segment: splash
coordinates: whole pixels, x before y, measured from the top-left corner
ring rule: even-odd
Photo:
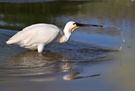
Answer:
[[[124,37],[124,33],[121,28],[114,25],[109,26],[111,25],[106,25],[102,27],[105,28],[105,31],[108,32],[112,31],[110,30],[114,31],[114,29],[116,33],[120,34],[121,42],[120,47],[119,45],[119,50],[122,50],[123,45],[125,41]],[[109,30],[110,31],[108,31],[108,30]]]

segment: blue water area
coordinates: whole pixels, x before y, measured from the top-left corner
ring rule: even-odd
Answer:
[[[14,0],[12,1],[0,0],[0,91],[45,91],[43,90],[52,91],[103,91],[134,91],[135,87],[135,77],[134,66],[135,42],[135,11],[135,4],[133,0],[125,1],[120,2],[115,0],[111,1],[98,0],[82,1],[77,1],[41,0],[28,0],[30,1],[22,0]],[[20,31],[24,28],[30,25],[38,23],[44,23],[53,24],[57,26],[62,30],[67,22],[72,20],[76,22],[88,24],[96,24],[105,26],[103,27],[81,27],[75,30],[72,34],[70,40],[66,43],[61,44],[57,43],[53,43],[49,45],[46,45],[42,54],[40,54],[36,51],[34,51],[20,47],[17,45],[7,45],[6,42],[11,36]]]

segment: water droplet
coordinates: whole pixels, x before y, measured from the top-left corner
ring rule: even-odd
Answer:
[[[125,42],[124,38],[123,41],[124,42]]]
[[[121,50],[124,42],[125,42],[125,40],[123,36],[123,32],[121,28],[117,26],[113,25],[106,25],[104,26],[105,30],[103,31],[108,32],[114,32],[114,31],[118,34],[120,35],[121,39],[122,43],[121,41],[121,47],[120,45],[119,50]]]
[[[122,44],[119,49],[120,51],[122,48]]]

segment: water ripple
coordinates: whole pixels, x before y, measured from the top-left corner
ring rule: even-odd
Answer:
[[[88,64],[105,61],[110,60],[116,57],[117,57],[118,52],[119,51],[111,48],[107,48],[102,46],[84,43],[80,42],[70,41],[68,43],[60,44],[54,43],[56,44],[49,45],[45,47],[43,54],[40,54],[36,52],[38,51],[33,51],[27,50],[23,48],[13,45],[6,45],[5,42],[8,38],[10,36],[6,36],[2,34],[0,37],[4,39],[0,43],[0,45],[3,45],[1,49],[0,48],[1,52],[0,58],[1,56],[0,63],[0,76],[27,76],[34,75],[49,74],[53,74],[57,73],[75,71],[82,70],[82,66],[80,70],[80,65],[82,65],[84,66]]]

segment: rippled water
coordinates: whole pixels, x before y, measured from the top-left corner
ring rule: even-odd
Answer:
[[[72,2],[73,1],[65,2],[30,2],[28,3],[18,2],[15,1],[11,3],[0,3],[0,67],[0,85],[1,91],[30,91],[41,91],[45,90],[54,91],[70,91],[74,90],[79,91],[91,91],[89,90],[96,91],[129,91],[127,90],[133,91],[134,89],[134,40],[135,40],[134,35],[135,25],[134,18],[134,3],[130,1],[124,2],[115,2],[117,1],[109,2]],[[18,31],[29,25],[42,22],[55,24],[62,29],[66,23],[71,20],[82,23],[105,25],[101,28],[91,27],[79,28],[73,33],[69,42],[61,44],[54,43],[46,46],[42,55],[36,51],[32,51],[20,47],[15,45],[6,45],[6,41],[13,35]]]
[[[92,44],[83,43],[83,42],[70,41],[70,42],[63,44],[61,44],[55,43],[47,46],[44,51],[43,54],[40,54],[36,51],[32,51],[21,48],[17,46],[11,45],[5,45],[5,43],[2,43],[4,47],[3,46],[3,50],[1,50],[3,57],[4,58],[1,58],[0,66],[1,68],[1,75],[5,76],[20,75],[31,75],[48,74],[60,72],[64,72],[66,68],[63,68],[63,66],[69,66],[69,70],[68,68],[67,71],[71,71],[74,70],[72,66],[76,66],[88,64],[102,61],[106,61],[114,58],[117,57],[118,50],[112,49],[108,47],[108,48]],[[2,36],[8,38],[9,34],[7,33],[12,31],[5,31]],[[4,40],[3,42],[5,42]],[[1,38],[2,40],[2,37]]]

